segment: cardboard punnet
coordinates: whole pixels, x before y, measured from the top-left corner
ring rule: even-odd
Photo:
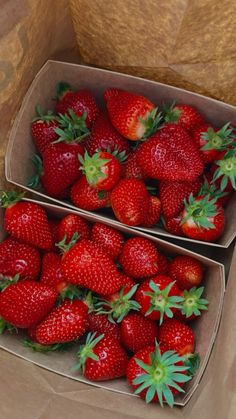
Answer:
[[[77,208],[69,202],[51,198],[42,191],[34,191],[27,186],[30,177],[34,174],[35,170],[32,160],[32,156],[36,151],[31,137],[30,128],[31,121],[35,114],[35,107],[38,103],[45,109],[54,109],[55,85],[62,80],[70,82],[74,88],[87,88],[93,92],[97,100],[101,104],[104,90],[108,87],[114,87],[126,89],[146,95],[149,99],[160,106],[164,103],[170,103],[174,100],[179,103],[185,103],[194,105],[203,113],[208,121],[218,127],[229,121],[234,125],[236,124],[236,107],[181,89],[156,82],[105,70],[80,65],[48,60],[36,76],[25,97],[11,132],[6,155],[5,166],[7,180],[12,183],[37,194],[42,199],[48,199],[60,205],[64,205],[85,214],[89,212]],[[205,245],[223,247],[227,248],[233,240],[236,234],[236,220],[232,218],[236,210],[236,193],[226,209],[226,226],[223,234],[216,244],[196,240],[194,243],[201,243]],[[146,228],[141,226],[136,229],[145,231],[150,234],[160,235],[167,238],[180,239],[190,243],[194,241],[184,237],[175,236],[158,227]],[[112,216],[103,211],[98,211],[97,216],[101,221],[107,219],[114,221],[117,226],[121,224]]]
[[[134,235],[148,238],[154,242],[159,249],[170,255],[182,254],[191,255],[203,263],[206,269],[204,282],[205,290],[204,296],[210,301],[209,310],[202,315],[201,319],[192,323],[196,339],[196,350],[199,354],[201,359],[200,366],[192,380],[186,385],[186,394],[176,397],[175,404],[179,406],[185,406],[192,396],[198,386],[208,362],[216,337],[220,321],[222,311],[225,288],[224,266],[212,260],[184,249],[180,247],[166,242],[156,237],[149,236],[142,232],[133,230],[125,226],[117,227],[122,230],[128,236]],[[52,353],[47,355],[33,352],[29,349],[24,347],[20,342],[22,336],[20,332],[17,337],[6,333],[0,336],[0,347],[22,358],[49,370],[70,378],[104,389],[113,391],[135,397],[124,379],[120,379],[101,383],[92,383],[81,376],[80,374],[71,372],[71,368],[75,362],[75,358],[76,347],[65,353]],[[48,203],[40,203],[51,217],[60,218],[69,213],[78,213],[66,208],[62,208]],[[97,217],[93,214],[83,216],[88,220],[92,222],[97,222]],[[0,213],[1,225],[3,221],[3,209]],[[4,234],[2,230],[0,240],[4,239]],[[27,200],[33,202],[39,202],[34,200]]]

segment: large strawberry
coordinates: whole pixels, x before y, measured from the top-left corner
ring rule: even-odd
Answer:
[[[193,331],[189,326],[180,321],[176,319],[166,319],[160,327],[159,330],[159,339],[160,347],[163,347],[165,351],[173,350],[177,352],[181,355],[186,355],[194,352],[195,343],[195,339]]]
[[[36,110],[37,116],[33,120],[31,126],[31,131],[34,142],[40,154],[43,154],[48,145],[57,140],[59,136],[56,132],[55,129],[59,127],[59,123],[56,116],[50,110],[45,116],[43,113],[40,106],[36,106]]]
[[[174,124],[170,124],[164,126],[152,136],[140,145],[137,151],[137,160],[142,172],[144,176],[160,180],[181,181],[193,181],[203,172],[204,166],[200,154],[187,131],[180,126]]]
[[[156,114],[156,110],[155,105],[146,98],[144,96],[123,90],[111,88],[106,90],[104,96],[107,106],[109,116],[113,125],[122,136],[133,141],[149,136],[155,129],[160,119]]]
[[[188,290],[193,287],[200,285],[203,279],[203,264],[191,256],[179,255],[172,260],[169,265],[169,275],[176,281],[179,288],[184,290]]]
[[[14,237],[27,243],[44,250],[50,250],[52,246],[52,239],[51,232],[49,227],[47,215],[43,207],[38,204],[29,202],[19,201],[22,196],[13,191],[7,193],[3,193],[1,199],[2,207],[6,208],[4,216],[4,229]]]
[[[78,353],[79,361],[78,365],[74,368],[81,369],[84,376],[88,379],[94,381],[101,381],[114,379],[125,375],[128,362],[128,356],[118,340],[111,336],[105,335],[96,336],[95,332],[94,334],[88,334],[85,344],[81,346]]]
[[[52,287],[33,281],[26,280],[24,281],[20,281],[14,284],[10,285],[0,293],[0,315],[4,320],[6,322],[16,327],[23,328],[28,328],[34,326],[46,316],[55,304],[58,293]]]
[[[65,216],[59,221],[59,223],[57,229],[57,235],[56,233],[57,242],[62,242],[60,241],[65,240],[65,244],[69,243],[76,232],[78,235],[78,239],[88,239],[90,236],[91,228],[88,222],[83,218],[79,215],[75,214],[69,214]]]
[[[107,252],[112,258],[112,259],[116,259],[119,255],[122,249],[122,247],[124,243],[124,238],[121,232],[111,227],[104,224],[98,222],[93,224],[91,238],[93,242]]]
[[[177,104],[173,103],[169,108],[165,107],[165,113],[166,111],[165,117],[164,119],[167,124],[172,123],[174,123],[184,128],[189,131],[190,131],[195,127],[205,122],[202,116],[197,109],[193,106],[185,104]]]
[[[141,349],[145,347],[150,345],[154,345],[158,337],[158,328],[157,323],[149,319],[138,313],[130,313],[121,321],[121,341],[125,348],[133,352],[136,352]]]
[[[128,157],[125,163],[125,177],[129,179],[132,178],[142,179],[143,181],[144,177],[142,171],[137,161],[137,154],[136,152],[132,152]]]
[[[111,191],[100,191],[90,185],[87,181],[84,175],[74,183],[71,189],[70,195],[72,203],[77,207],[86,210],[92,211],[100,209],[106,207],[110,206],[110,201]]]
[[[40,271],[40,262],[41,264],[40,256],[38,250],[31,246],[27,244],[21,243],[13,238],[9,237],[0,243],[0,275],[9,277],[13,277],[18,273],[21,279],[36,279]]]

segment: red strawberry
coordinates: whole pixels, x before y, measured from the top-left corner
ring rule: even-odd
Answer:
[[[130,140],[138,140],[149,135],[157,124],[155,121],[156,115],[156,110],[153,103],[143,96],[122,90],[113,88],[106,90],[104,96],[107,106],[109,116],[113,125],[122,136]]]
[[[189,321],[194,319],[202,314],[202,311],[207,311],[209,302],[206,299],[202,298],[203,290],[204,292],[204,287],[203,287],[198,288],[194,287],[189,290],[184,290],[182,294],[183,300],[181,304],[181,309],[175,313],[175,317],[180,320],[185,321],[183,322]]]
[[[166,256],[158,250],[158,262],[159,274],[163,274],[164,275],[168,273],[169,266],[169,262]]]
[[[161,354],[160,349],[156,346],[152,345],[142,349],[136,353],[134,355],[129,361],[127,369],[127,380],[131,387],[135,390],[135,394],[137,394],[147,402],[156,401],[163,407],[163,401],[167,403],[172,408],[174,404],[174,400],[173,395],[183,392],[182,385],[191,379],[187,374],[188,369],[184,365],[184,358],[179,356],[176,352],[173,351]]]
[[[110,204],[110,191],[100,191],[92,187],[87,181],[84,175],[76,182],[75,182],[71,189],[71,200],[75,206],[81,208],[85,210],[92,211],[109,206]]]
[[[46,284],[54,288],[59,292],[63,290],[67,285],[67,283],[63,275],[61,267],[61,256],[55,253],[51,252],[47,253],[45,253],[42,260],[42,268],[40,280],[41,283]]]
[[[71,240],[74,234],[78,232],[78,238],[81,239],[88,239],[90,236],[91,229],[89,223],[83,218],[79,215],[73,214],[69,214],[65,216],[59,221],[56,238],[57,238],[57,242],[61,242],[64,238],[65,240],[65,244],[68,244]],[[66,240],[65,238],[66,235]]]
[[[125,348],[133,352],[136,352],[141,349],[145,347],[150,345],[154,345],[156,340],[158,337],[158,327],[155,322],[145,317],[138,313],[130,313],[121,321],[121,341]]]
[[[61,305],[53,309],[45,319],[36,327],[35,334],[37,342],[43,345],[51,345],[57,343],[61,343],[73,341],[80,338],[84,334],[88,327],[88,308],[86,304],[82,301],[76,300],[73,301],[69,300],[65,300]]]
[[[112,258],[112,259],[116,259],[119,255],[121,251],[124,242],[124,238],[122,234],[117,230],[111,227],[101,223],[95,223],[92,228],[92,231],[91,238],[93,242],[107,252]]]
[[[143,226],[148,227],[152,226],[158,223],[159,219],[160,220],[162,206],[161,208],[161,202],[159,198],[151,195],[150,198],[149,206],[148,211],[146,215],[145,219],[143,223]]]
[[[122,251],[120,255],[119,262],[121,264],[122,268],[126,274],[134,278],[140,279],[148,277],[155,275],[159,272],[158,259],[159,254],[154,243],[150,240],[145,238],[139,237],[132,237],[127,240],[124,245]]]
[[[120,327],[121,326],[116,323],[109,320],[107,315],[94,313],[92,312],[93,313],[89,313],[88,318],[89,324],[88,329],[89,331],[94,333],[95,331],[98,335],[102,334],[111,336],[116,339],[120,341],[121,337]]]
[[[82,368],[83,375],[88,379],[94,381],[102,381],[114,379],[125,375],[128,361],[128,357],[125,351],[120,344],[118,340],[111,336],[107,335],[101,335],[95,338],[95,334],[88,334],[85,345],[81,346],[78,353],[79,363],[77,367]]]
[[[0,315],[7,323],[20,328],[28,328],[33,326],[43,319],[49,312],[55,304],[57,296],[57,292],[52,288],[34,281],[25,280],[11,285],[1,292],[0,297]]]
[[[143,180],[144,178],[140,166],[138,165],[137,158],[137,154],[136,152],[132,152],[128,157],[125,163],[125,177],[129,179],[134,178],[140,179]]]
[[[118,182],[122,174],[122,167],[120,162],[118,158],[111,154],[104,151],[99,151],[90,157],[86,151],[84,157],[79,158],[81,165],[80,169],[85,175],[88,183],[95,188],[101,190],[111,190]]]
[[[165,121],[167,124],[172,123],[174,123],[182,127],[187,130],[191,130],[195,127],[199,125],[204,123],[204,120],[202,116],[195,107],[185,104],[180,105],[182,104],[177,105],[173,104],[169,109],[166,109]]]
[[[113,151],[124,152],[128,155],[130,151],[130,147],[129,142],[118,133],[114,128],[110,122],[107,116],[104,112],[100,112],[93,126],[90,137],[86,140],[85,145],[86,150],[91,157],[95,152],[102,151],[106,151],[110,153],[115,152]]]
[[[183,232],[186,236],[195,239],[205,241],[216,241],[220,237],[223,232],[225,223],[225,217],[223,208],[222,208],[216,204],[217,198],[209,198],[209,196],[200,196],[194,199],[192,195],[190,195],[188,204],[186,202],[185,208],[181,214],[182,218],[181,224]]]
[[[177,352],[181,355],[185,355],[194,352],[195,343],[195,339],[194,334],[192,330],[189,326],[178,320],[174,319],[167,319],[162,324],[159,329],[159,337],[160,347],[164,346],[165,350],[173,350]]]
[[[114,263],[104,250],[98,247],[93,243],[85,239],[78,242],[63,255],[62,262],[62,270],[67,282],[80,286],[85,287],[99,294],[108,295],[119,290],[122,285],[122,279]]]
[[[180,214],[172,218],[166,220],[163,216],[163,218],[162,220],[164,228],[170,233],[176,235],[180,236],[184,236],[184,234],[180,224],[182,220],[182,218]]]
[[[36,108],[37,116],[33,120],[31,126],[31,131],[34,142],[40,154],[43,154],[48,145],[57,140],[60,136],[54,130],[59,127],[59,123],[56,116],[50,111],[45,115],[43,113],[39,105]]]
[[[198,192],[201,186],[201,181],[197,178],[196,180],[188,182],[174,181],[168,181],[164,180],[159,183],[160,194],[160,198],[162,207],[163,214],[166,219],[174,218],[181,212],[184,206],[184,199],[188,198],[191,193],[195,196]]]
[[[180,126],[174,124],[170,124],[164,126],[155,134],[140,145],[137,151],[137,160],[143,174],[146,177],[162,180],[177,181],[193,181],[203,172],[204,166],[200,154],[187,131]]]
[[[120,222],[133,226],[141,225],[144,221],[149,208],[150,201],[150,197],[148,192],[143,181],[136,179],[121,179],[119,183],[113,188],[111,195],[111,205],[114,213],[116,217]]]
[[[59,251],[58,250],[58,248],[56,246],[57,241],[58,228],[60,220],[56,219],[49,219],[48,221],[50,230],[51,232],[52,238],[52,242],[53,242],[51,250],[55,252]]]
[[[158,275],[151,279],[145,280],[139,287],[137,291],[135,296],[135,300],[139,303],[140,307],[140,312],[145,316],[153,320],[160,320],[160,325],[165,317],[173,317],[173,313],[175,313],[177,309],[181,307],[179,303],[182,302],[181,291],[173,280],[169,276],[163,275]]]
[[[194,258],[190,256],[184,256],[180,255],[175,257],[169,264],[169,275],[176,281],[179,288],[184,290],[185,289],[189,290],[191,288],[198,285],[202,282],[203,276],[203,265],[199,261]]]
[[[0,275],[12,277],[19,273],[20,279],[29,279],[33,280],[36,279],[40,271],[40,262],[41,264],[40,256],[38,250],[30,246],[31,245],[21,243],[14,239],[10,237],[0,243]]]
[[[49,226],[46,212],[39,204],[28,202],[17,202],[22,198],[13,191],[7,194],[3,192],[2,199],[2,206],[6,208],[4,216],[4,229],[14,237],[27,243],[44,250],[50,250],[52,246],[52,238]]]

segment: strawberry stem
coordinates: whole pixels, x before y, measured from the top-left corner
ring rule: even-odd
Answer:
[[[217,227],[208,219],[215,217],[218,213],[217,206],[215,205],[218,198],[210,198],[209,194],[195,201],[192,192],[189,197],[189,203],[185,198],[184,202],[186,214],[181,221],[179,225],[183,225],[188,219],[192,218],[194,222],[197,226],[199,228],[203,227],[208,230],[209,229],[213,229]]]
[[[100,152],[93,154],[93,156],[89,156],[87,151],[86,150],[83,158],[79,153],[78,158],[81,164],[80,169],[85,175],[88,183],[91,185],[96,185],[97,182],[101,179],[105,179],[107,176],[103,173],[102,168],[111,160],[109,159],[104,159],[100,157]]]
[[[72,91],[71,85],[69,83],[61,81],[61,82],[58,83],[56,87],[56,96],[57,100],[61,100],[68,92]]]
[[[201,311],[207,311],[209,307],[207,307],[209,303],[208,300],[201,298],[202,295],[204,291],[204,287],[200,287],[198,288],[194,287],[189,290],[185,290],[183,299],[181,313],[187,317],[185,318],[188,318],[192,316],[192,315],[199,316],[201,315]]]
[[[92,360],[98,361],[99,359],[97,355],[95,354],[93,350],[96,345],[103,339],[104,335],[104,334],[97,336],[97,335],[96,331],[95,333],[89,333],[87,336],[85,344],[81,346],[77,354],[79,361],[76,365],[73,366],[72,370],[81,370],[81,368],[84,374],[86,360],[89,358],[94,359]]]
[[[40,105],[36,105],[35,110],[37,116],[32,119],[32,122],[37,122],[35,121],[42,120],[43,122],[50,123],[48,122],[53,121],[57,120],[57,116],[52,112],[54,111],[49,110],[46,115],[45,113],[44,113]]]
[[[63,253],[67,252],[73,245],[75,245],[78,240],[79,240],[80,236],[78,233],[79,232],[74,232],[74,233],[69,243],[65,243],[67,242],[67,235],[65,235],[63,239],[59,242],[54,245],[59,248],[62,254]]]
[[[13,191],[14,190],[6,192],[4,191],[0,191],[0,206],[3,208],[7,208],[13,204],[17,203],[19,201],[25,196],[25,192],[21,192]]]

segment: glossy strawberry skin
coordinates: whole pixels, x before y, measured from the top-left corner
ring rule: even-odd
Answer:
[[[31,131],[34,142],[40,154],[43,154],[47,147],[53,142],[57,140],[59,136],[58,135],[55,131],[55,129],[59,127],[59,123],[55,120],[49,121],[37,120],[31,124]]]
[[[138,313],[130,313],[121,321],[121,341],[124,347],[132,352],[136,352],[141,349],[147,346],[151,345],[155,345],[155,341],[158,337],[158,328],[157,324],[153,321],[145,317]]]
[[[63,343],[73,341],[83,336],[88,327],[88,308],[86,304],[82,301],[76,300],[73,301],[69,300],[64,300],[61,305],[55,308],[49,314],[36,328],[35,332],[36,340],[39,343],[43,345],[50,345],[56,343]]]
[[[4,229],[15,238],[24,241],[24,242],[44,250],[50,250],[52,246],[52,239],[51,232],[49,227],[48,220],[45,210],[39,205],[34,203],[21,201],[13,204],[8,207],[5,211],[4,218]]]
[[[156,224],[157,224],[160,219],[162,209],[162,205],[160,200],[158,197],[154,196],[150,196],[149,206],[148,211],[145,217],[143,224],[144,227],[150,227]]]
[[[193,287],[198,287],[203,279],[203,267],[201,263],[197,260],[190,256],[180,256],[175,257],[169,264],[169,274],[176,282],[179,288],[183,290],[185,289],[189,290]]]
[[[17,274],[19,274],[21,279],[29,279],[33,280],[37,278],[39,274],[40,270],[40,263],[41,265],[40,255],[37,249],[27,244],[21,243],[14,239],[9,237],[0,243],[0,274],[4,276],[13,277]]]
[[[110,255],[112,259],[116,259],[119,255],[121,251],[124,242],[124,238],[122,234],[117,230],[111,227],[101,223],[95,223],[92,228],[91,240],[99,247],[106,251],[108,255]]]
[[[169,350],[173,350],[177,351],[181,355],[185,355],[194,352],[195,343],[195,339],[194,334],[191,328],[187,325],[180,321],[176,319],[167,319],[162,324],[159,329],[159,339],[160,345],[165,351]]]
[[[71,195],[71,200],[75,206],[81,208],[85,210],[92,211],[100,209],[106,207],[110,205],[110,201],[111,191],[100,191],[94,188],[90,185],[88,183],[85,176],[83,176],[75,182],[71,189],[70,197]]]
[[[204,167],[202,159],[199,152],[196,147],[187,131],[183,128],[174,124],[170,124],[162,127],[159,131],[142,143],[137,152],[137,160],[144,176],[151,178],[160,180],[179,181],[194,181],[203,171]]]
[[[53,252],[48,252],[43,255],[42,262],[42,267],[40,279],[40,283],[48,285],[54,288],[59,292],[63,290],[66,287],[67,283],[63,275],[61,267],[61,256]]]
[[[69,214],[65,216],[59,221],[59,224],[57,229],[57,233],[56,237],[58,242],[62,241],[65,237],[66,235],[66,240],[65,242],[66,244],[70,242],[72,238],[73,234],[77,232],[79,236],[79,239],[86,239],[90,238],[91,228],[89,224],[85,219],[78,215],[74,214]]]
[[[88,325],[88,330],[92,332],[97,332],[98,335],[102,334],[111,336],[119,341],[120,341],[121,337],[120,327],[117,323],[113,323],[109,321],[107,315],[103,314],[98,314],[91,312],[93,313],[89,313],[88,317],[89,327]]]
[[[137,161],[137,153],[135,152],[131,152],[125,163],[125,177],[128,179],[134,178],[143,180],[144,178],[142,171]]]
[[[34,281],[25,280],[8,286],[0,295],[0,316],[2,316],[5,321],[19,328],[28,328],[34,326],[46,316],[50,310],[54,307],[58,293],[52,288]]]
[[[169,219],[165,219],[163,216],[163,225],[166,230],[173,235],[184,236],[184,234],[181,225],[182,218],[181,214]]]

